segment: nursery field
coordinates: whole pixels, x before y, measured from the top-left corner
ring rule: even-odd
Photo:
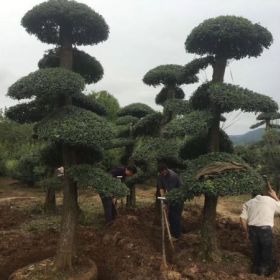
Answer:
[[[88,191],[80,191],[79,203],[83,212],[79,219],[77,251],[83,260],[93,259],[98,268],[98,279],[104,280],[109,279],[123,280],[128,279],[164,279],[161,269],[161,229],[155,219],[154,196],[154,188],[139,185],[137,189],[137,199],[138,207],[134,210],[127,210],[120,204],[118,219],[110,226],[104,226],[102,208],[98,196]],[[52,261],[41,264],[41,268],[36,267],[36,262],[54,256],[60,228],[60,215],[45,215],[41,206],[44,200],[44,192],[39,189],[26,187],[13,180],[2,178],[0,184],[0,280],[8,279],[9,275],[18,269],[24,267],[17,275],[16,279],[49,279],[70,279],[72,273],[56,275],[52,274]],[[166,279],[191,279],[195,280],[204,279],[266,279],[248,273],[250,265],[250,245],[243,240],[238,220],[241,206],[248,196],[221,198],[218,204],[218,217],[217,221],[218,235],[222,249],[222,262],[208,264],[199,257],[199,233],[201,209],[203,199],[197,198],[190,202],[185,203],[183,215],[183,226],[184,234],[175,244],[175,253],[168,252],[168,261],[169,267]],[[275,240],[276,256],[280,255],[279,247],[280,237],[276,231]],[[269,279],[279,279],[280,271],[276,271]],[[39,272],[31,278],[27,275],[35,269]],[[60,209],[61,195],[58,195],[58,204]],[[74,272],[79,276],[79,271]]]

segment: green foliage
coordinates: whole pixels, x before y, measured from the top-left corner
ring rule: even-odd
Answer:
[[[167,87],[165,86],[157,95],[155,100],[156,104],[161,105],[163,105],[169,97],[169,87]],[[175,87],[174,92],[175,90],[174,97],[176,99],[184,99],[185,95],[184,91],[180,88],[179,87]]]
[[[178,155],[181,144],[181,140],[173,138],[171,139],[167,139],[159,137],[148,137],[142,139],[138,141],[136,146],[131,157],[132,160],[144,170],[144,171],[154,175],[157,173],[157,166],[158,162],[165,162],[168,166],[173,167],[181,164],[181,162]]]
[[[248,166],[246,170],[235,172],[237,171],[228,171],[220,175],[217,175],[203,179],[197,180],[195,177],[198,172],[203,168],[214,163],[229,163],[234,162],[246,165],[243,160],[234,154],[222,153],[209,153],[199,157],[196,159],[188,162],[186,170],[181,176],[183,181],[183,187],[175,192],[171,191],[168,195],[168,199],[177,202],[181,202],[187,199],[193,198],[193,196],[198,196],[202,194],[217,196],[235,195],[248,194],[261,191],[265,185],[262,178],[255,170]]]
[[[36,35],[39,40],[46,43],[58,45],[61,43],[60,38],[60,29],[64,27],[69,28],[71,31],[72,44],[79,45],[91,45],[96,44],[105,40],[108,38],[109,28],[103,17],[84,4],[75,1],[61,0],[49,0],[34,7],[26,13],[21,22],[27,31],[28,33]]]
[[[241,110],[247,112],[271,112],[276,111],[278,107],[277,103],[270,98],[270,97],[253,92],[253,91],[229,84],[221,83],[211,83],[206,83],[200,86],[191,97],[190,101],[193,107],[198,110],[204,110],[210,108],[221,113],[230,112],[236,110]]]
[[[233,16],[219,16],[219,17],[208,19],[203,22],[193,29],[191,33],[188,37],[185,43],[186,50],[191,53],[195,53],[201,55],[214,55],[228,59],[240,59],[247,56],[250,57],[257,57],[262,53],[264,48],[268,48],[271,44],[273,40],[272,35],[267,29],[258,24],[254,24],[245,18]]]
[[[16,167],[15,173],[13,177],[20,181],[20,182],[33,186],[36,182],[40,180],[46,175],[46,171],[47,171],[46,167],[42,162],[40,157],[38,153],[36,151],[22,156],[19,160]]]
[[[254,168],[258,171],[261,171],[262,167],[265,163],[265,160],[263,156],[263,150],[262,148],[263,144],[260,145],[256,144],[253,145],[239,145],[234,148],[234,153],[241,158],[248,164]]]
[[[257,120],[273,120],[280,119],[280,113],[278,112],[264,112],[260,113],[257,117]]]
[[[61,68],[46,68],[34,72],[20,79],[15,83],[8,89],[8,96],[15,99],[22,99],[36,97],[42,99],[54,99],[73,95],[78,94],[84,89],[84,81],[81,76],[71,71]]]
[[[203,57],[192,60],[191,62],[185,65],[182,71],[182,75],[187,76],[193,76],[197,74],[198,74],[199,71],[206,68],[214,62],[214,57],[212,56],[205,56],[207,57]]]
[[[162,114],[160,113],[153,113],[147,115],[141,119],[134,125],[133,130],[133,135],[136,136],[156,136],[159,134],[161,121],[162,121]]]
[[[164,105],[164,112],[163,110],[164,115],[170,113],[178,115],[182,115],[187,114],[191,112],[191,108],[189,103],[187,100],[171,99],[169,100],[167,100]]]
[[[52,177],[46,178],[38,182],[38,185],[44,188],[45,190],[50,189],[57,190],[55,191],[61,190],[63,182],[63,181],[62,177],[54,176]]]
[[[144,77],[143,80],[144,83],[151,86],[157,86],[161,84],[166,85],[171,85],[175,86],[176,85],[187,84],[197,82],[197,77],[195,76],[183,76],[182,73],[184,67],[180,65],[170,64],[166,65],[161,65],[147,72]]]
[[[9,107],[5,113],[6,117],[16,122],[21,124],[28,123],[33,123],[41,120],[46,114],[50,112],[50,108],[47,107],[49,106],[45,106],[36,100],[34,100],[28,103],[21,103],[14,106]]]
[[[138,122],[139,120],[139,118],[128,115],[122,117],[120,117],[116,120],[116,124],[119,125],[127,125],[132,124],[132,125]]]
[[[168,123],[163,129],[162,132],[163,136],[168,137],[183,137],[187,135],[193,135],[198,133],[201,131],[207,130],[210,126],[212,118],[212,114],[206,111],[194,111],[190,113],[176,118],[175,118]]]
[[[103,197],[122,197],[128,195],[128,190],[126,186],[118,179],[114,178],[109,174],[105,172],[101,169],[90,165],[80,165],[72,167],[67,171],[71,178],[77,183],[79,187],[88,188],[92,188]]]
[[[255,124],[250,126],[250,129],[254,129],[259,127],[265,124],[267,122],[264,121],[260,121],[262,122],[259,122]]]
[[[67,106],[55,112],[50,116],[46,118],[36,125],[35,130],[39,137],[39,138],[48,140],[55,143],[60,143],[67,144],[71,146],[83,146],[97,148],[105,147],[107,142],[113,137],[112,129],[106,121],[92,112],[72,106]]]
[[[145,104],[141,103],[133,103],[131,104],[126,106],[120,109],[119,113],[118,111],[118,116],[124,116],[128,115],[133,116],[139,118],[141,118],[147,115],[155,112],[152,108]]]
[[[99,61],[98,61],[93,57],[83,51],[73,48],[73,68],[72,70],[82,76],[87,84],[95,83],[102,79],[104,73],[103,68]],[[39,69],[46,68],[54,68],[60,66],[60,48],[56,48],[48,51],[39,62],[38,65]]]
[[[50,168],[54,169],[59,167],[62,166],[63,166],[62,149],[61,145],[56,144],[52,143],[48,143],[46,144],[40,148],[39,152],[40,158],[43,164],[44,164]]]
[[[90,96],[82,94],[76,94],[72,96],[72,104],[77,107],[88,110],[97,114],[101,116],[105,116],[108,115],[107,108],[102,104],[95,100]]]
[[[93,92],[87,96],[93,100],[93,101],[98,103],[105,108],[106,108],[107,116],[108,119],[112,121],[113,120],[115,120],[117,116],[117,112],[120,110],[120,106],[118,101],[113,95],[106,91],[102,91],[98,92]]]
[[[202,131],[201,130],[200,133],[186,139],[180,150],[180,156],[181,158],[186,160],[187,159],[189,160],[194,159],[200,156],[200,155],[207,154],[209,150],[208,148],[209,144],[209,136],[207,130]],[[228,135],[222,130],[220,130],[220,136],[219,134],[220,142],[220,151],[223,152],[232,153],[233,151],[233,146],[231,141]]]

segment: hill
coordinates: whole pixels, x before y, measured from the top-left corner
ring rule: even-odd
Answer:
[[[257,128],[259,129],[252,130],[247,132],[247,133],[240,135],[230,135],[230,138],[234,145],[241,145],[252,144],[258,142],[262,139],[263,133],[264,135],[265,129],[263,128]]]

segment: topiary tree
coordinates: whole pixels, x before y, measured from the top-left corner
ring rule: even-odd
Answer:
[[[279,106],[270,98],[240,87],[223,83],[226,66],[229,59],[234,59],[238,60],[245,57],[256,57],[260,55],[264,49],[269,47],[272,42],[272,36],[270,32],[259,24],[254,24],[245,18],[232,16],[221,16],[206,20],[193,29],[191,33],[187,38],[185,43],[186,51],[200,55],[209,55],[213,56],[213,60],[212,64],[213,72],[212,81],[201,86],[197,89],[191,98],[190,102],[195,110],[207,110],[211,112],[213,116],[211,125],[209,129],[208,148],[208,152],[219,152],[221,147],[220,142],[220,124],[221,114],[240,109],[247,112],[275,112]],[[217,243],[215,225],[216,209],[219,193],[212,193],[205,190],[204,217],[202,231],[202,235],[205,253],[209,256],[218,248]],[[216,186],[211,183],[211,188]]]
[[[115,121],[117,117],[117,114],[120,109],[120,106],[118,101],[113,95],[106,91],[101,91],[99,92],[93,92],[87,96],[93,100],[93,101],[98,103],[104,107],[106,108],[107,114],[107,119],[111,121]]]
[[[102,16],[98,14],[86,5],[74,1],[62,0],[49,0],[38,5],[26,13],[22,20],[22,24],[29,34],[34,34],[41,42],[57,45],[59,51],[55,51],[59,56],[59,68],[45,68],[35,72],[21,79],[9,88],[8,95],[16,99],[34,99],[35,105],[47,107],[46,114],[40,117],[36,114],[36,122],[35,133],[39,139],[46,140],[57,145],[61,145],[61,153],[65,170],[63,188],[63,209],[61,230],[56,259],[56,266],[60,269],[68,269],[72,267],[72,259],[75,254],[74,248],[77,219],[77,181],[71,175],[69,170],[80,164],[92,164],[100,157],[103,148],[113,135],[112,129],[105,120],[93,113],[97,108],[96,103],[90,102],[88,98],[81,93],[84,88],[84,79],[78,74],[71,71],[77,63],[73,54],[73,45],[94,45],[107,39],[109,30],[108,26]],[[93,60],[82,53],[83,58],[88,62]],[[97,81],[101,76],[88,78]],[[81,73],[80,65],[76,71]],[[22,107],[17,112],[24,111]],[[74,50],[77,55],[82,54]],[[86,73],[93,68],[89,67]]]
[[[199,70],[204,68],[212,61],[209,58],[201,60],[198,59],[184,66],[172,64],[165,65],[161,65],[147,72],[143,78],[144,83],[150,86],[156,86],[163,85],[163,87],[156,97],[156,104],[162,105],[164,108],[164,112],[163,125],[168,122],[175,117],[178,112],[174,110],[176,110],[180,104],[185,104],[181,101],[184,99],[185,95],[183,91],[180,87],[181,85],[194,83],[198,81],[198,77],[196,75],[199,71]],[[183,110],[184,115],[187,111]]]
[[[124,153],[121,159],[121,163],[125,165],[129,164],[133,161],[131,158],[132,155],[138,140],[138,136],[137,132],[143,121],[144,120],[156,114],[153,109],[146,105],[141,103],[132,103],[120,109],[118,113],[118,118],[116,119],[116,123],[118,132],[119,142],[120,146],[125,147]],[[135,184],[143,182],[147,178],[148,174],[143,173],[139,167],[136,175],[131,178],[127,178],[126,184],[129,188],[129,194],[127,197],[126,207],[132,208],[136,207],[136,193]]]
[[[265,129],[268,130],[272,128],[280,128],[280,125],[278,124],[273,124],[272,122],[275,120],[279,120],[280,118],[280,113],[276,112],[268,112],[266,113],[262,113],[257,116],[257,119],[259,122],[251,126],[250,129],[254,129],[259,127],[263,125],[265,125]]]

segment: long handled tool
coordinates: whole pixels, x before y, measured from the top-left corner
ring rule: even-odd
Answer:
[[[158,197],[161,203],[161,218],[162,234],[162,263],[165,269],[166,268],[168,267],[166,258],[165,243],[165,226],[164,209],[164,203],[165,197]]]
[[[174,251],[174,245],[173,243],[171,234],[170,229],[169,223],[167,218],[167,214],[165,209],[163,206],[163,211],[165,223],[167,231],[168,237],[172,251],[173,253]]]
[[[273,190],[270,184],[270,182],[267,175],[263,175],[263,179],[264,178],[266,182],[266,186],[268,191],[272,191]]]

